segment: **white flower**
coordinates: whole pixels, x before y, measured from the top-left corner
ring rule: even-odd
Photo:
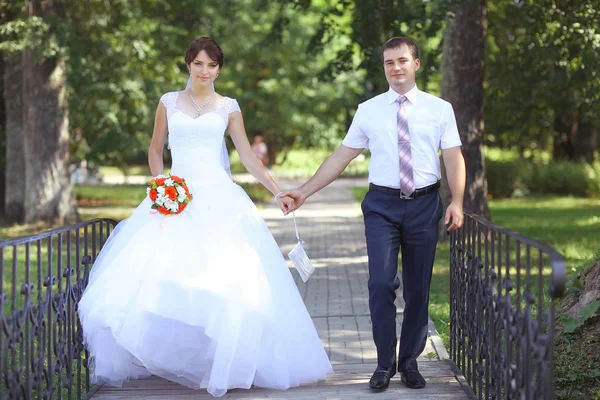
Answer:
[[[183,203],[185,201],[186,197],[185,191],[183,194],[179,194],[178,199],[177,197],[178,202]]]
[[[169,178],[165,180],[165,185],[169,186],[173,186],[173,180],[170,178]]]
[[[176,188],[179,196],[184,195],[185,197],[185,189],[181,186],[179,186]]]
[[[165,202],[166,198],[163,196],[157,196],[156,201],[155,201],[157,204],[162,206]]]
[[[146,190],[146,194],[149,195],[150,189],[150,187],[147,187]]]
[[[176,212],[178,209],[178,205],[177,203],[170,200],[167,200],[165,203],[165,207],[169,210],[173,212]]]
[[[164,196],[165,191],[165,187],[161,186],[160,185],[157,189],[158,194],[162,196],[163,194]]]

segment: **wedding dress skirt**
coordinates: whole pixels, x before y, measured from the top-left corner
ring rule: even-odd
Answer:
[[[182,214],[168,217],[150,213],[150,199],[144,200],[130,218],[121,222],[112,233],[95,263],[84,295],[79,304],[79,314],[84,331],[85,342],[94,360],[93,372],[96,382],[99,378],[119,387],[124,380],[155,374],[194,388],[206,388],[215,396],[223,395],[229,388],[248,388],[252,385],[283,389],[322,380],[332,370],[329,361],[279,248],[252,202],[238,185],[232,183],[220,186],[200,186],[189,183],[194,199]]]
[[[332,372],[331,365],[279,248],[255,206],[241,187],[231,181],[219,162],[220,147],[218,142],[213,146],[173,146],[172,174],[184,177],[194,198],[181,214],[167,217],[151,212],[151,201],[147,197],[129,218],[119,223],[104,245],[90,273],[88,285],[78,305],[78,312],[84,332],[84,342],[93,360],[93,382],[104,381],[118,387],[126,380],[151,375],[157,375],[193,388],[206,388],[213,396],[222,396],[228,389],[258,387],[285,389],[322,380]]]

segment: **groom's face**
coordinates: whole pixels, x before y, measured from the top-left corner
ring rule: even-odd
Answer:
[[[403,45],[400,47],[385,50],[383,54],[384,62],[384,66],[386,78],[390,86],[397,91],[408,91],[415,85],[415,76],[420,66],[420,60],[413,57],[408,46]]]

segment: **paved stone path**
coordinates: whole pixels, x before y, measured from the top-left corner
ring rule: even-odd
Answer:
[[[240,399],[361,399],[375,395],[378,400],[397,399],[411,400],[442,399],[467,399],[464,379],[453,372],[447,360],[447,353],[430,321],[430,336],[425,350],[419,358],[419,367],[427,382],[426,388],[419,390],[408,389],[400,382],[399,375],[393,378],[389,390],[374,395],[368,388],[368,381],[376,366],[376,352],[372,339],[367,287],[368,273],[364,230],[359,203],[355,201],[350,192],[351,186],[365,186],[365,180],[340,179],[314,196],[296,213],[300,236],[306,241],[305,248],[316,269],[307,283],[303,283],[294,269],[292,273],[329,356],[335,372],[333,376],[319,384],[281,391],[258,389],[229,391],[223,398]],[[104,385],[94,394],[93,399],[210,399],[210,395],[203,391],[195,391],[161,379],[154,378],[130,382],[120,389]],[[283,217],[278,209],[272,206],[268,206],[261,212],[285,255],[296,243],[294,225],[291,216]],[[400,296],[397,301],[398,311],[398,334],[402,320],[403,303]],[[282,188],[292,188],[298,182],[281,182]]]

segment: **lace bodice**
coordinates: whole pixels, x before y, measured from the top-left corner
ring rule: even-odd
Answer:
[[[228,117],[231,112],[237,111],[241,112],[240,108],[236,100],[228,97],[223,97],[221,104],[213,111],[206,113],[215,113],[219,115],[226,121],[228,121]],[[163,103],[167,110],[167,118],[170,118],[172,114],[178,111],[183,112],[177,109],[177,104],[180,92],[168,92],[163,95],[160,100]]]
[[[195,118],[178,108],[179,92],[170,92],[163,95],[160,99],[167,111],[168,131],[168,143],[173,162],[173,169],[187,179],[200,179],[204,181],[215,178],[215,168],[227,176],[221,162],[221,155],[227,156],[224,146],[224,134],[229,122],[229,115],[234,112],[242,112],[236,100],[228,97],[223,97],[217,107]]]
[[[205,113],[195,118],[192,117],[178,108],[178,102],[179,92],[170,92],[165,94],[161,97],[161,101],[164,105],[167,111],[168,126],[169,134],[168,138],[169,148],[176,146],[198,147],[204,144],[211,145],[215,138],[221,140],[228,125],[229,114],[236,111],[241,112],[240,108],[236,100],[228,97],[223,97],[221,103],[213,110]],[[181,122],[174,116],[181,116]]]

